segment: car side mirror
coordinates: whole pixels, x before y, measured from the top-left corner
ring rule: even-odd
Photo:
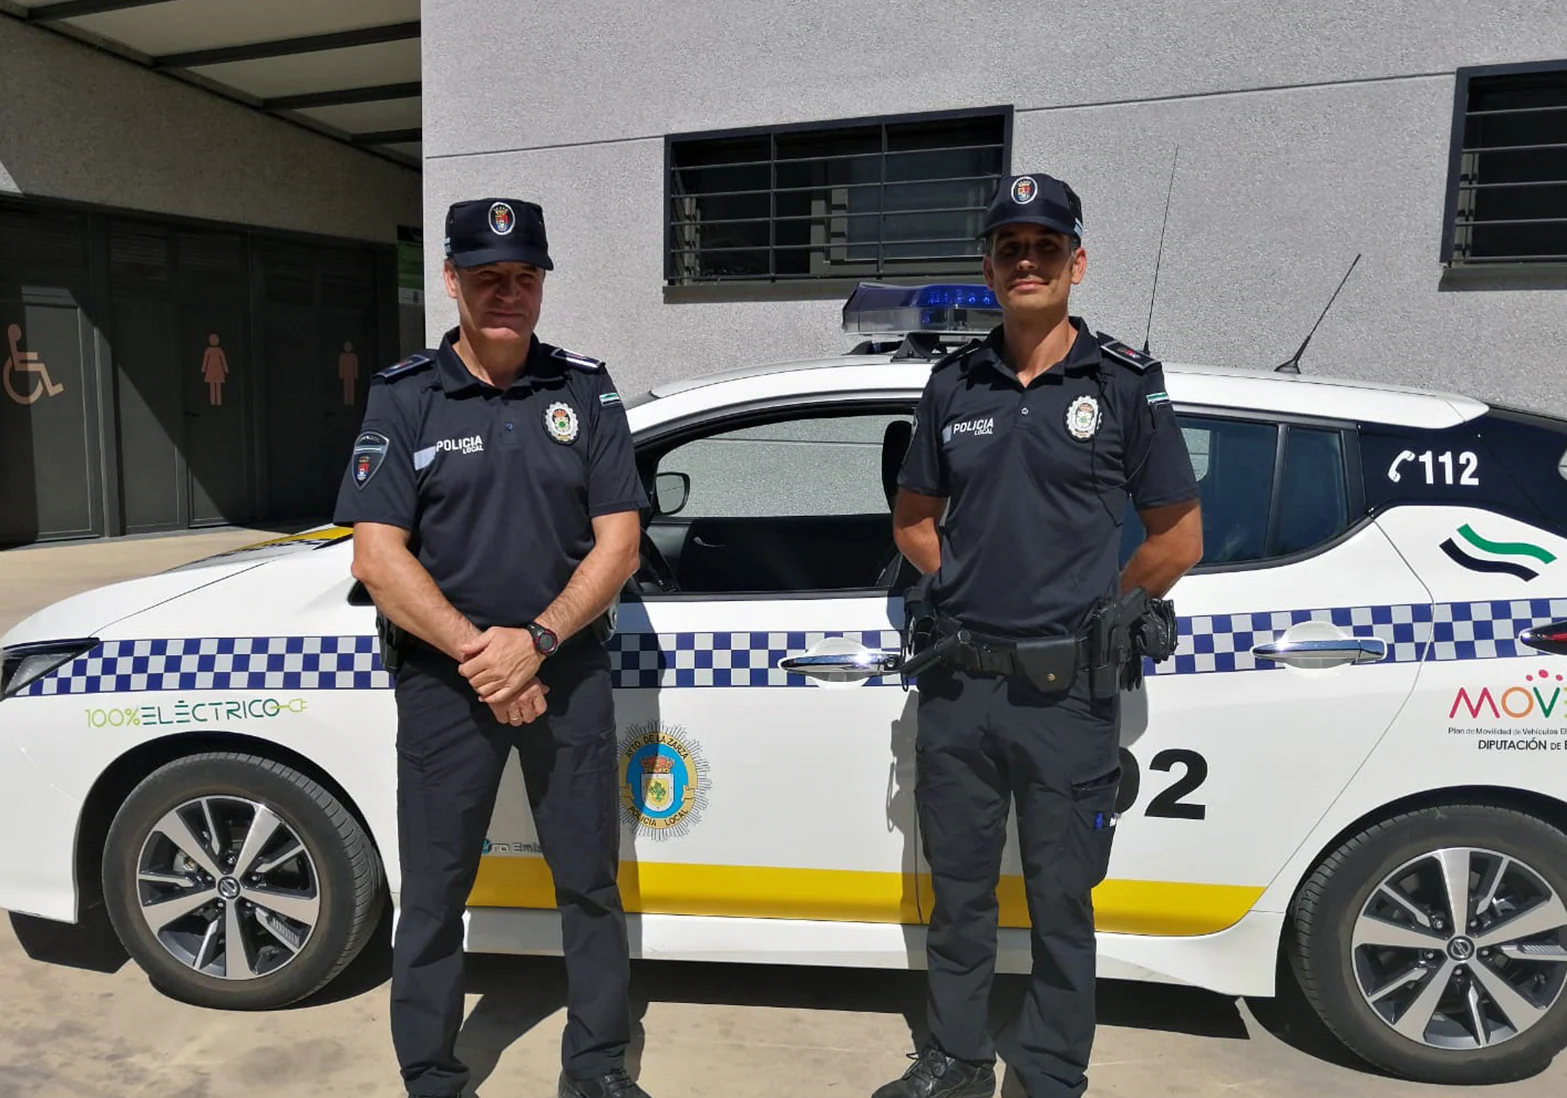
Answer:
[[[688,503],[691,480],[689,475],[681,472],[663,472],[656,475],[654,490],[654,508],[657,515],[668,516],[678,513]]]

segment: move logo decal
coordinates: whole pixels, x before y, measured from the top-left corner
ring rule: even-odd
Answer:
[[[1489,686],[1472,693],[1467,687],[1460,687],[1456,693],[1448,715],[1449,720],[1457,718],[1460,710],[1466,711],[1470,719],[1479,719],[1484,715],[1494,720],[1567,719],[1567,691],[1560,685],[1552,685],[1550,672],[1543,670],[1525,677],[1529,685],[1517,685],[1494,692]],[[1555,674],[1554,679],[1557,684],[1564,682],[1563,674]],[[1538,677],[1540,685],[1533,685]]]
[[[1493,542],[1478,535],[1467,522],[1458,528],[1456,538],[1450,537],[1443,541],[1440,547],[1449,558],[1465,569],[1480,573],[1502,573],[1515,576],[1527,582],[1537,579],[1541,569],[1525,562],[1532,559],[1542,566],[1551,565],[1557,558],[1543,547],[1528,542]]]
[[[1489,752],[1567,752],[1567,691],[1563,674],[1543,669],[1525,676],[1525,684],[1495,689],[1484,687],[1475,692],[1463,686],[1457,690],[1449,714],[1449,721],[1462,722],[1448,726],[1449,735],[1467,737],[1477,750]]]

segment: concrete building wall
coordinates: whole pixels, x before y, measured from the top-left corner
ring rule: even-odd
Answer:
[[[1173,154],[1180,148],[1152,333],[1153,351],[1168,360],[1269,367],[1292,354],[1358,252],[1361,262],[1305,355],[1305,371],[1460,390],[1567,413],[1567,376],[1543,350],[1567,345],[1567,281],[1454,282],[1439,265],[1456,68],[1567,57],[1567,6],[1552,0],[1325,0],[1311,5],[1202,0],[1156,5],[1129,0],[1045,8],[1024,0],[774,3],[752,0],[603,4],[588,21],[574,9],[531,9],[527,37],[494,34],[506,0],[432,0],[425,5],[426,219],[432,242],[450,200],[503,193],[542,201],[558,266],[547,286],[542,336],[609,360],[623,389],[744,363],[828,354],[853,345],[839,327],[842,299],[669,302],[663,281],[664,135],[669,133],[1008,104],[1015,106],[1011,171],[1043,170],[1069,179],[1084,197],[1090,271],[1073,304],[1097,326],[1141,343]],[[430,339],[456,321],[439,280],[439,246],[426,251]],[[473,91],[472,73],[527,73]]]
[[[0,19],[0,191],[394,244],[397,224],[418,224],[421,186],[419,174],[83,45],[12,19]]]

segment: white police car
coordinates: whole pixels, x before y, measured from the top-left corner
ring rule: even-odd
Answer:
[[[1311,1001],[1346,1044],[1392,1072],[1432,1081],[1481,1084],[1539,1070],[1567,1041],[1567,660],[1567,437],[1567,423],[1450,395],[1284,374],[1166,365],[1167,380],[1203,486],[1205,561],[1173,590],[1183,630],[1179,650],[1128,696],[1121,814],[1109,877],[1096,891],[1102,975],[1270,996],[1282,950]],[[627,404],[641,462],[660,507],[645,540],[647,566],[621,605],[614,651],[625,827],[622,884],[638,957],[918,968],[930,898],[913,797],[915,699],[894,674],[903,587],[913,578],[892,545],[888,494],[941,330],[990,324],[984,288],[861,288],[845,311],[846,328],[873,333],[842,358],[740,370],[666,386]],[[99,891],[129,952],[167,994],[210,1006],[261,1007],[292,1001],[329,981],[360,948],[397,885],[392,696],[377,659],[372,609],[350,575],[346,531],[326,528],[63,600],[7,634],[0,719],[0,908],[72,921]],[[559,947],[551,887],[515,766],[507,774],[471,905],[468,945],[475,952],[550,952]],[[1001,970],[1028,971],[1026,910],[1015,846],[999,881]]]

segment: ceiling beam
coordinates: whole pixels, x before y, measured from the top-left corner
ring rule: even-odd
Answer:
[[[171,0],[62,0],[58,2],[29,8],[24,17],[28,22],[40,22],[55,21],[165,3]]]
[[[405,129],[366,132],[351,135],[351,142],[356,145],[372,145],[416,142],[422,140],[422,128],[409,128]]]
[[[392,100],[417,97],[421,95],[421,82],[409,82],[308,93],[270,98],[262,101],[262,108],[270,111],[294,110]]]
[[[420,22],[416,21],[370,27],[348,31],[169,54],[153,58],[152,65],[157,69],[186,68],[286,56],[419,38]]]

